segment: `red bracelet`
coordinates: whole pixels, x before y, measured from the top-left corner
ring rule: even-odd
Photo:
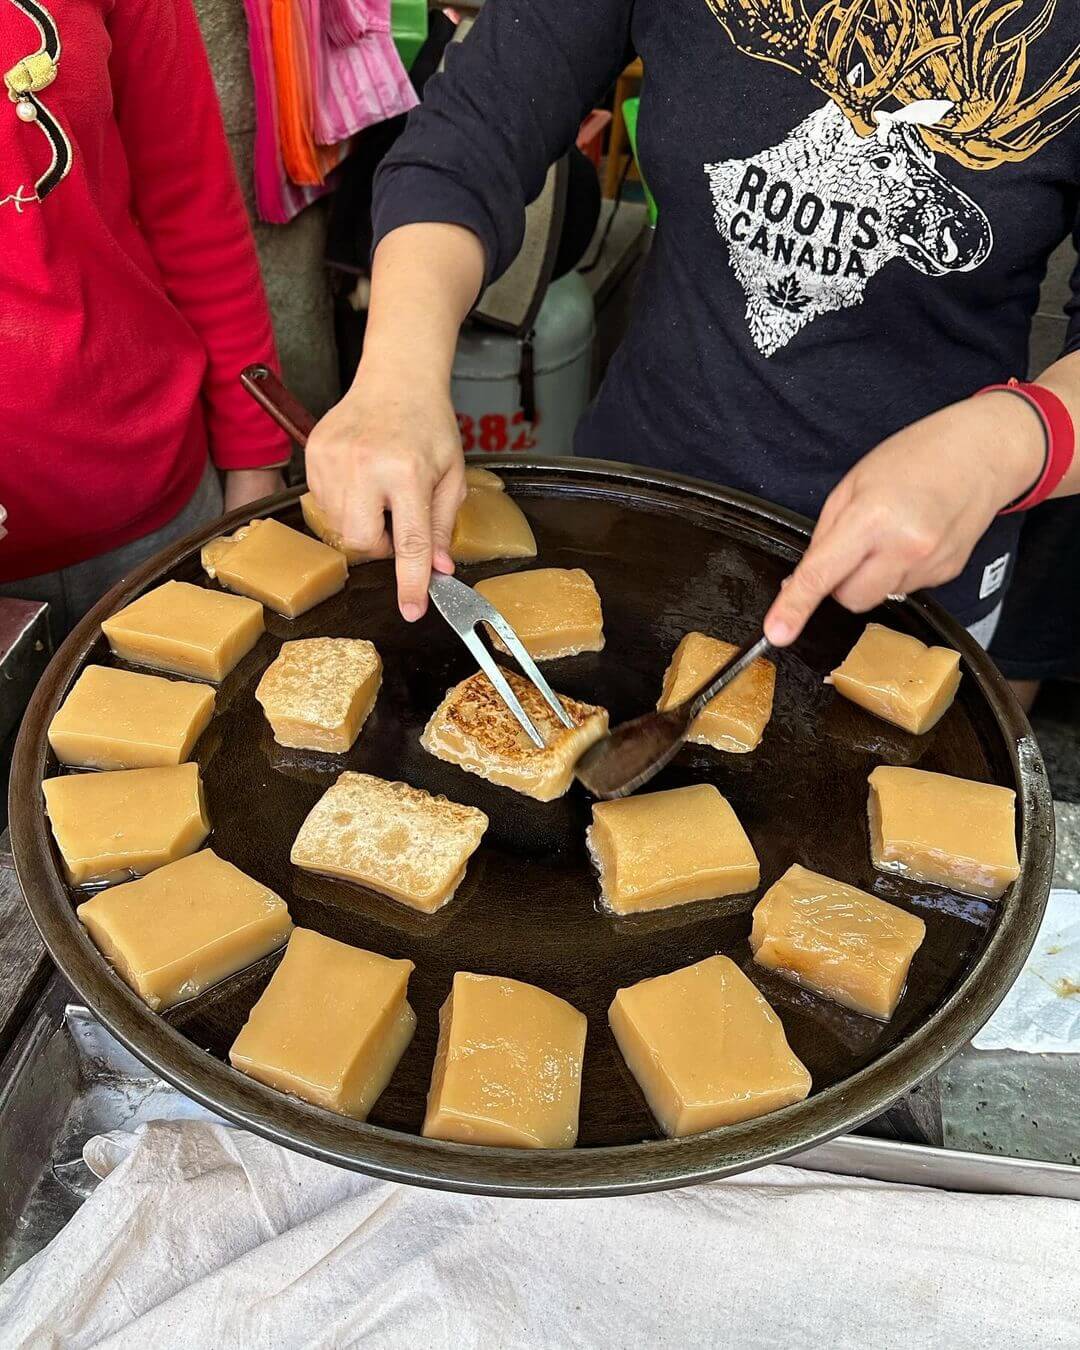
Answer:
[[[1076,433],[1072,417],[1063,401],[1049,389],[1038,384],[1021,382],[1014,378],[1007,383],[991,385],[978,391],[976,396],[993,392],[1008,392],[1024,400],[1037,414],[1043,427],[1046,445],[1044,464],[1040,474],[1033,486],[999,513],[1005,515],[1028,510],[1051,497],[1071,468],[1076,448]]]

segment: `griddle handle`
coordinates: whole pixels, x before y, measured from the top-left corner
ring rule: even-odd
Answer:
[[[301,447],[305,447],[310,434],[316,424],[316,420],[304,406],[284,385],[277,375],[264,364],[252,364],[241,371],[240,380],[246,390],[272,419]]]

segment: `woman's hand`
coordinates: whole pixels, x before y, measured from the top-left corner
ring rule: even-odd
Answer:
[[[406,620],[413,621],[425,612],[430,571],[453,572],[449,549],[455,517],[465,495],[464,464],[461,441],[446,379],[428,378],[408,361],[399,369],[362,364],[352,391],[317,424],[307,445],[308,482],[333,528],[340,533],[346,546],[374,559],[395,556],[400,611]]]
[[[285,486],[284,476],[280,469],[252,469],[232,470],[225,472],[224,495],[224,511],[229,512],[283,490]]]
[[[423,222],[391,230],[375,249],[363,356],[352,389],[315,427],[307,446],[308,482],[332,528],[340,533],[346,546],[374,559],[396,555],[399,609],[407,621],[417,620],[426,611],[431,570],[453,571],[449,548],[455,518],[465,494],[463,452],[450,396],[451,369],[460,327],[480,291],[484,275],[484,249],[476,235],[461,226]]]
[[[839,483],[826,501],[808,549],[765,617],[765,634],[776,647],[794,642],[819,604],[830,594],[854,613],[866,612],[890,596],[946,583],[961,573],[979,539],[999,512],[1029,488],[1039,476],[1046,444],[1038,415],[1017,396],[1002,392],[978,396],[947,408],[894,435],[863,458]]]

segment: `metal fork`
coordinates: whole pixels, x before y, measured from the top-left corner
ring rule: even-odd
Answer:
[[[543,737],[524,709],[494,658],[484,645],[477,630],[479,623],[486,623],[496,632],[525,675],[536,688],[562,724],[572,730],[574,723],[508,622],[487,600],[471,587],[450,575],[433,573],[428,587],[430,597],[438,610],[463,641],[523,729],[538,748],[546,748]]]

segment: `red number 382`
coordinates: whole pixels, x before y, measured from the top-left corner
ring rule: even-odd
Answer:
[[[485,414],[477,418],[461,413],[456,414],[464,453],[476,450],[492,453],[527,451],[536,448],[537,442],[534,433],[539,424],[539,416],[534,423],[526,423],[523,411],[519,409],[509,420],[504,414]]]

